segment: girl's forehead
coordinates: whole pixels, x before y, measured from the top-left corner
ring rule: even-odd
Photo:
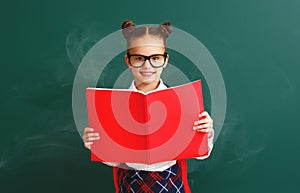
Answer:
[[[159,37],[148,35],[147,35],[140,37],[131,39],[128,46],[128,49],[140,47],[140,48],[147,47],[160,48],[165,47],[163,39]]]
[[[142,45],[144,46],[139,46],[130,48],[129,51],[130,54],[139,54],[146,55],[159,54],[163,54],[165,52],[165,48],[164,47],[160,45],[161,46],[153,45]]]

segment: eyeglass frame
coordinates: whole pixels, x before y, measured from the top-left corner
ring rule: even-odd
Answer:
[[[143,66],[144,66],[145,62],[148,60],[150,65],[154,68],[159,68],[163,67],[166,63],[166,59],[168,55],[167,51],[166,53],[165,51],[164,54],[154,54],[149,56],[145,56],[140,54],[131,54],[127,53],[127,55],[129,62],[130,66],[134,68],[139,68]],[[144,61],[142,65],[138,66],[134,66],[131,64],[130,57],[133,56],[140,56],[144,58]],[[150,58],[154,56],[164,56],[164,63],[160,66],[154,66],[151,62]]]

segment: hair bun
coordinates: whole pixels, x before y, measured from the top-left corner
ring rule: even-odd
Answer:
[[[172,28],[169,21],[165,21],[165,22],[159,25],[160,30],[161,30],[165,37],[166,38],[171,34],[172,30]]]
[[[125,20],[122,25],[122,33],[125,38],[128,39],[132,31],[133,33],[135,25],[131,20]]]
[[[122,29],[129,27],[133,27],[136,25],[130,20],[125,20],[122,25]]]

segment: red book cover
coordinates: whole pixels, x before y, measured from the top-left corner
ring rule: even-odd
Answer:
[[[159,162],[204,156],[208,155],[208,148],[207,133],[193,131],[193,124],[198,118],[198,114],[204,111],[203,105],[201,81],[199,80],[194,82],[178,86],[156,91],[151,91],[147,93],[125,89],[86,88],[86,92],[88,115],[89,126],[100,134],[100,140],[94,141],[91,150],[91,160],[101,162],[138,163],[151,164]]]

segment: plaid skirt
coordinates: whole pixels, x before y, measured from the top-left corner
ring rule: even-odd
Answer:
[[[130,170],[119,168],[118,172],[119,180],[118,184],[120,189],[119,193],[163,193],[167,192],[176,193],[185,193],[182,180],[181,170],[179,166],[176,164],[161,172],[146,171],[136,170]]]

